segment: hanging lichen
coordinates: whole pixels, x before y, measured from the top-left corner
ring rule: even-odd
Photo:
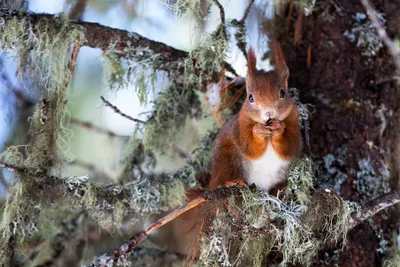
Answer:
[[[24,147],[10,147],[0,155],[0,159],[25,171],[15,176],[16,180],[15,190],[12,190],[7,201],[0,230],[6,239],[24,236],[36,229],[36,220],[41,208],[42,195],[35,188],[43,177],[49,177],[53,174],[60,174],[61,167],[70,161],[68,140],[71,134],[66,127],[66,114],[65,109],[68,86],[72,76],[71,58],[74,52],[72,48],[77,48],[83,42],[84,36],[79,26],[71,26],[65,16],[45,17],[32,24],[30,18],[14,12],[11,13],[0,19],[0,28],[1,36],[0,51],[6,52],[18,59],[18,75],[22,82],[28,84],[34,90],[41,92],[42,98],[30,120],[31,126],[30,131],[31,141]]]
[[[160,71],[157,71],[157,67],[162,69],[162,55],[156,54],[148,48],[144,48],[130,47],[129,43],[122,49],[118,49],[118,43],[110,44],[109,48],[101,57],[103,64],[103,68],[104,72],[103,76],[106,84],[113,90],[119,90],[130,85],[134,86],[135,90],[138,95],[141,104],[147,104],[148,95],[155,89],[155,84],[158,75],[161,75]],[[171,62],[167,68],[175,68],[174,63],[179,66],[180,62]]]
[[[176,85],[168,88],[157,97],[154,104],[154,109],[151,116],[146,123],[144,138],[145,144],[146,147],[164,150],[173,145],[179,131],[186,121],[187,117],[194,117],[198,118],[200,115],[200,102],[198,97],[192,88],[188,88]]]
[[[195,15],[199,18],[205,17],[207,14],[202,13],[202,5],[207,5],[211,4],[212,0],[207,0],[203,1],[199,0],[178,0],[174,1],[168,0],[161,0],[162,3],[168,7],[168,8],[174,15],[179,16],[185,15],[189,16],[194,14]]]
[[[185,62],[185,84],[201,86],[203,82],[207,82],[212,79],[217,80],[218,76],[217,76],[223,68],[228,47],[226,31],[225,25],[220,24],[214,32],[203,39],[197,49],[193,50],[189,55]]]

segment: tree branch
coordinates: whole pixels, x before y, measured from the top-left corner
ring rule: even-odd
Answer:
[[[349,223],[349,230],[355,227],[362,222],[369,218],[370,218],[380,211],[396,204],[400,202],[400,188],[386,194],[367,203],[358,211],[353,212],[350,218]]]
[[[377,11],[376,11],[368,0],[360,0],[367,11],[367,14],[377,30],[378,34],[389,50],[394,59],[395,63],[396,64],[399,69],[400,67],[400,49],[388,36],[384,28],[384,27],[379,20],[377,16]]]
[[[120,246],[111,253],[103,255],[94,261],[91,266],[94,267],[107,266],[108,263],[115,262],[122,256],[126,255],[130,253],[141,243],[153,232],[179,216],[184,213],[194,208],[207,201],[225,198],[240,192],[240,187],[235,186],[233,187],[221,187],[214,190],[208,191],[205,192],[198,197],[181,206],[151,225],[144,231],[137,234],[133,236],[126,242]]]
[[[251,9],[252,5],[253,5],[255,0],[250,0],[248,5],[242,18],[239,22],[239,23],[244,25],[245,21],[246,20],[249,13]]]
[[[85,128],[92,131],[100,133],[105,134],[111,137],[128,137],[126,136],[120,135],[115,133],[112,131],[93,124],[89,122],[83,121],[79,119],[75,118],[71,118],[70,122],[75,125]]]
[[[108,101],[102,96],[100,96],[100,97],[106,106],[109,107],[114,110],[114,112],[136,123],[145,124],[146,122],[132,117],[126,114],[119,110],[116,106],[112,104]]]
[[[105,264],[116,261],[120,257],[128,254],[134,251],[135,248],[147,238],[149,234],[175,219],[182,214],[194,208],[207,201],[225,198],[240,193],[240,187],[237,186],[233,187],[221,187],[214,190],[207,191],[198,197],[176,209],[150,226],[144,231],[133,236],[126,242],[116,249],[111,253],[103,255],[94,261],[91,266],[96,267],[105,266]],[[373,216],[380,211],[393,205],[400,202],[400,188],[383,196],[367,203],[358,211],[352,213],[349,220],[349,231],[355,227],[360,223]],[[254,229],[247,225],[239,223],[237,226],[241,228],[250,230],[256,235],[267,234],[269,229],[266,227],[259,229]]]
[[[82,45],[107,51],[111,50],[111,43],[116,45],[112,47],[112,51],[117,54],[123,56],[127,54],[125,50],[129,49],[146,48],[155,54],[159,54],[161,58],[161,62],[154,68],[170,71],[171,69],[167,64],[185,59],[188,55],[188,52],[176,49],[161,42],[151,40],[136,33],[110,27],[95,23],[76,20],[71,20],[69,23],[73,26],[81,26],[85,34],[85,40]],[[29,13],[0,8],[0,18],[2,18],[6,21],[15,18],[21,19],[24,18],[28,20],[30,24],[34,25],[40,21],[44,20],[48,20],[50,26],[55,18],[55,16],[51,14],[43,14]],[[228,63],[224,61],[225,69],[237,76],[237,74],[232,66]],[[178,64],[179,71],[183,73],[184,69],[182,64]],[[1,30],[0,32],[0,39],[1,37]]]

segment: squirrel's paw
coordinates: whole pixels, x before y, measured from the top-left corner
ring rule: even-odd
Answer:
[[[285,128],[285,122],[277,120],[278,119],[270,119],[265,125],[266,130],[270,136],[275,135],[283,132]]]
[[[232,180],[228,181],[225,183],[225,187],[230,187],[237,186],[242,187],[246,186],[246,182],[242,179],[240,178],[239,178]]]

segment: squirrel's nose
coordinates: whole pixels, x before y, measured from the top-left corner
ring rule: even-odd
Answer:
[[[266,115],[269,119],[273,117],[272,116],[276,113],[274,111],[270,111],[265,113]]]

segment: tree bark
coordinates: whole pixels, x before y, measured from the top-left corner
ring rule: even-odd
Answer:
[[[322,162],[325,155],[334,154],[335,148],[346,148],[348,158],[343,171],[348,176],[340,188],[341,196],[345,199],[358,202],[366,197],[365,192],[358,191],[353,183],[357,178],[352,169],[357,170],[361,159],[370,159],[372,167],[376,170],[383,164],[391,165],[396,157],[394,153],[396,145],[399,97],[393,75],[395,68],[392,57],[384,46],[377,55],[370,57],[362,56],[359,49],[343,35],[346,30],[351,30],[353,23],[352,16],[358,13],[367,13],[359,0],[333,1],[342,8],[342,15],[334,14],[335,20],[331,23],[321,21],[320,10],[316,10],[310,17],[303,16],[300,26],[302,34],[300,44],[295,46],[292,38],[300,33],[296,31],[296,21],[300,16],[298,11],[293,12],[290,19],[287,19],[288,10],[275,19],[289,24],[277,24],[275,29],[277,38],[284,44],[285,55],[291,74],[289,85],[300,89],[302,102],[314,105],[315,109],[310,125],[310,143],[315,160]],[[374,230],[368,222],[364,222],[350,232],[348,245],[340,255],[340,266],[381,266],[382,255],[377,252],[379,241]],[[387,21],[387,32],[392,38],[399,24],[398,13],[400,2],[395,0],[382,1],[376,0],[371,2],[380,13],[384,13]],[[378,213],[373,219],[374,225],[383,230],[384,238],[390,241],[394,227]],[[384,113],[386,128],[381,128],[382,122],[376,114],[383,104],[386,109]],[[392,184],[397,183],[396,173],[392,167]],[[314,266],[321,266],[322,262],[317,260]]]

